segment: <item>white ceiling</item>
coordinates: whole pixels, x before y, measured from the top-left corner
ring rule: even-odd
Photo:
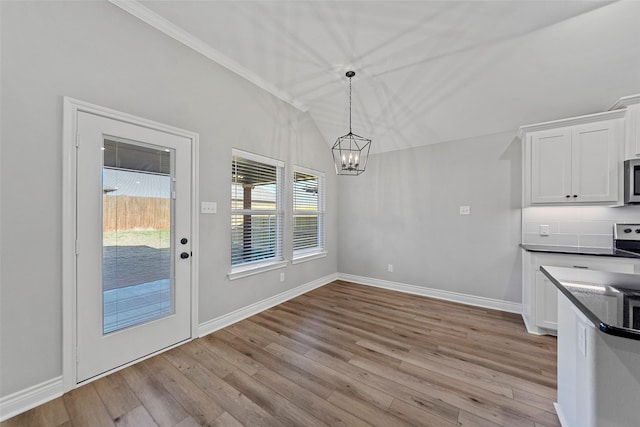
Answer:
[[[521,125],[606,110],[619,97],[640,92],[640,2],[615,3],[596,1],[397,1],[140,1],[137,5],[141,10],[155,14],[182,30],[219,61],[302,109],[309,112],[329,144],[348,131],[348,80],[343,74],[350,69],[357,71],[353,81],[353,132],[373,139],[371,152],[380,152],[515,130]]]

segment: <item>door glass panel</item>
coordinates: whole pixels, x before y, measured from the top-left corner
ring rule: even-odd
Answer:
[[[173,270],[173,210],[172,187],[173,151],[149,145],[109,138],[104,140],[103,160],[103,334],[108,333],[170,315],[174,313]]]

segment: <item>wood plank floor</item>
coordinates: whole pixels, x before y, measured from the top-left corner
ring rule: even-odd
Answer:
[[[309,426],[332,425],[355,426],[461,426],[548,427],[560,425],[552,404],[556,396],[556,339],[527,334],[519,315],[479,308],[336,281],[203,338],[196,340],[76,389],[55,400],[2,423],[2,427],[25,426],[269,426],[290,425]]]

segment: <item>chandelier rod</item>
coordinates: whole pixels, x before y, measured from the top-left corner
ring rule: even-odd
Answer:
[[[352,82],[352,78],[350,75],[349,80],[349,133],[352,133]]]
[[[346,75],[349,79],[349,134],[352,134],[352,79],[355,75],[355,71],[347,71]]]

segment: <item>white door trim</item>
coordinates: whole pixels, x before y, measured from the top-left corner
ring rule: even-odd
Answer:
[[[76,387],[76,343],[77,325],[76,312],[77,308],[76,293],[76,191],[77,187],[76,176],[76,142],[77,116],[80,111],[180,136],[191,140],[192,155],[191,162],[192,171],[191,200],[191,237],[193,254],[191,260],[191,338],[198,337],[198,276],[199,242],[198,236],[199,224],[198,178],[199,134],[192,132],[128,114],[68,97],[63,97],[63,133],[62,137],[63,171],[62,187],[63,192],[62,249],[62,300],[63,308],[62,365],[63,391],[66,392]]]

